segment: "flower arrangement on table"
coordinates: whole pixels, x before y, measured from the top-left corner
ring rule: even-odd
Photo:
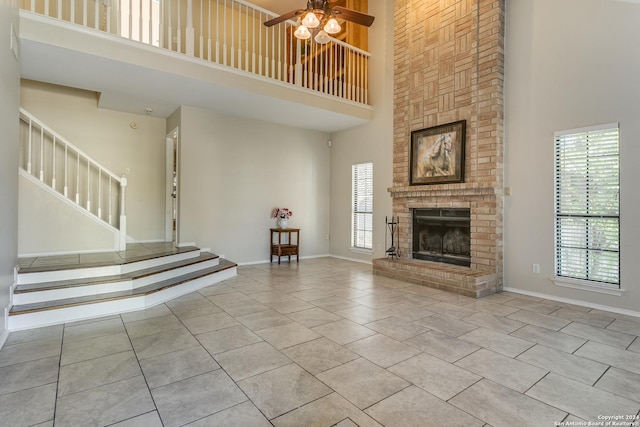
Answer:
[[[293,214],[293,212],[287,208],[281,208],[275,207],[272,212],[272,218],[289,219]]]
[[[288,219],[294,214],[291,210],[287,208],[279,208],[277,207],[272,210],[272,217],[277,219],[278,226],[282,229],[286,229],[288,226]]]

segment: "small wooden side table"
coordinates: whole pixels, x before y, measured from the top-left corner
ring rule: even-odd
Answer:
[[[270,242],[270,262],[273,262],[273,257],[274,255],[278,257],[278,264],[281,264],[281,256],[288,256],[289,262],[291,262],[291,255],[296,255],[296,262],[299,262],[299,235],[300,229],[294,228],[288,228],[284,229],[276,228],[270,228],[271,235]],[[274,239],[274,234],[277,234],[277,239]],[[285,238],[282,238],[284,234]]]

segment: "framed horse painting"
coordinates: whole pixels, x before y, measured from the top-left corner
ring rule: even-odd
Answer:
[[[410,173],[410,185],[440,184],[464,182],[464,160],[466,125],[466,120],[454,122],[411,132]]]

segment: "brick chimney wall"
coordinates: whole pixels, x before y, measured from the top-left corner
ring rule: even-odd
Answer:
[[[393,213],[400,218],[399,239],[400,259],[410,259],[412,248],[411,217],[413,208],[452,207],[471,208],[471,270],[496,275],[494,291],[502,287],[503,255],[503,93],[504,71],[504,18],[505,0],[395,0],[394,114],[393,186],[389,190],[393,198]],[[466,119],[465,177],[463,183],[409,186],[410,136],[412,131],[452,122]]]

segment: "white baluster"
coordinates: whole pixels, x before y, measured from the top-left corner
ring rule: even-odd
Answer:
[[[49,16],[49,9],[50,11],[49,5],[49,0],[45,0],[44,14],[47,16]]]
[[[186,54],[190,56],[194,56],[195,50],[194,43],[195,45],[195,31],[193,25],[193,0],[187,0],[187,24],[185,38],[186,36]]]
[[[86,27],[87,25],[87,0],[83,0],[83,20],[82,25]]]
[[[90,161],[87,157],[87,201],[86,208],[90,213],[91,211],[91,202],[90,175]]]
[[[219,0],[216,0],[216,28],[215,47],[215,51],[216,55],[215,60],[216,63],[220,63],[220,57],[219,26]]]
[[[238,36],[237,34],[238,40],[237,44],[238,48],[237,57],[238,63],[236,67],[237,69],[241,70],[243,66],[242,63],[242,57],[243,59],[242,50],[242,30],[241,19],[242,5],[238,3]]]
[[[144,42],[143,37],[143,0],[139,0],[138,8],[138,39],[136,39],[140,42]]]
[[[228,0],[224,0],[223,11],[223,20],[222,24],[223,28],[222,32],[223,34],[223,53],[222,51],[223,57],[223,64],[227,66],[227,31],[226,27],[227,19],[227,9],[226,5]]]
[[[263,31],[267,31],[263,27],[263,25],[260,25],[259,30],[259,40],[258,47],[259,45],[258,66],[258,74],[262,76],[263,64],[263,52],[262,37]],[[260,13],[260,18],[261,16],[260,22],[262,22],[262,13]]]
[[[32,121],[30,117],[29,120],[29,132],[28,153],[27,170],[30,175],[32,172]]]
[[[54,191],[55,189],[56,191],[56,138],[54,134],[53,136],[53,144],[52,142],[53,149],[52,172],[52,176],[51,185]]]
[[[71,0],[70,13],[70,21],[71,23],[75,23],[75,10],[76,6],[75,4],[75,0]]]
[[[235,9],[233,0],[231,3],[231,53],[230,66],[233,67],[235,66],[235,28],[234,9]]]
[[[110,2],[106,7],[106,32],[111,33],[111,20],[112,8]]]
[[[128,17],[127,22],[128,20],[127,36],[129,39],[133,39],[133,1],[135,0],[126,0],[129,2],[127,3],[128,9]]]
[[[302,51],[301,53],[302,45],[302,41],[296,38],[295,42],[296,46],[295,52],[296,50],[295,75],[295,84],[299,86],[303,86],[303,79],[302,56]]]
[[[57,3],[57,14],[56,18],[62,20],[62,1],[58,0]]]
[[[102,219],[102,209],[101,205],[102,205],[101,180],[101,175],[102,167],[97,170],[99,171],[98,176],[98,217]]]
[[[252,14],[253,12],[252,21],[253,25],[252,32],[251,65],[251,69],[253,73],[256,73],[256,31],[260,30],[260,25],[259,21],[256,21],[255,13],[255,9],[253,9]],[[256,29],[256,22],[258,26]]]
[[[153,22],[153,0],[148,0],[149,19],[148,20],[148,44],[152,46],[154,45],[153,30],[154,27]]]
[[[68,196],[68,146],[65,142],[65,153],[64,174],[64,195],[66,199]]]
[[[112,213],[112,187],[113,189],[112,178],[110,174],[109,177],[109,188],[108,197],[109,195],[108,210],[109,211],[108,220],[109,224],[111,225],[113,224]]]
[[[167,48],[167,46],[163,45],[164,41],[165,24],[165,16],[167,16],[166,11],[164,4],[169,2],[160,2],[158,5],[159,10],[158,17],[158,22],[153,26],[158,28],[158,46],[161,47]]]
[[[176,52],[178,52],[182,53],[182,38],[181,33],[182,35],[181,24],[181,0],[178,0],[177,21],[177,43]]]
[[[250,71],[249,50],[249,15],[249,10],[248,6],[245,6],[245,41],[244,45],[245,59],[245,71]]]
[[[271,36],[272,41],[271,56],[272,61],[271,66],[271,78],[275,78],[276,74],[275,70],[276,66],[276,57],[275,59],[276,53],[275,43],[276,41],[275,28],[271,26],[272,32],[272,38]]]
[[[120,187],[121,200],[120,207],[120,218],[119,227],[120,231],[119,246],[121,251],[126,249],[126,205],[125,207],[126,199],[126,193],[127,179],[124,174],[121,178]]]
[[[213,61],[212,56],[212,48],[211,27],[211,0],[207,2],[208,27],[207,34],[208,32],[207,45],[207,58],[209,61]]]
[[[200,14],[199,43],[199,57],[200,59],[204,59],[204,44],[203,23],[203,15],[204,11],[203,6],[203,2],[204,1],[200,0],[200,9],[199,16]]]
[[[172,6],[171,2],[163,2],[167,4],[167,14],[168,18],[167,20],[168,24],[167,29],[167,39],[166,41],[167,45],[166,45],[169,50],[173,51],[173,40],[172,19]]]
[[[80,186],[79,188],[80,176],[80,154],[81,153],[77,152],[77,158],[76,179],[76,195],[75,200],[76,204],[80,204],[80,196],[79,192]]]
[[[32,12],[35,12],[35,0],[31,0],[30,7],[30,9],[28,9]]]
[[[100,17],[99,19],[100,3],[98,2],[94,2],[94,29],[99,29],[99,25]]]
[[[264,65],[265,69],[264,71],[264,75],[268,77],[269,71],[269,62],[270,64],[269,57],[269,36],[271,29],[272,28],[266,28],[264,29],[265,33],[265,44]]]
[[[39,177],[41,182],[44,182],[44,129],[45,128],[41,127],[41,131],[40,152],[40,175]]]
[[[278,44],[278,51],[277,72],[277,79],[282,81],[282,43],[280,42]],[[278,41],[282,41],[282,32],[283,24],[279,24],[281,25],[278,25]]]

